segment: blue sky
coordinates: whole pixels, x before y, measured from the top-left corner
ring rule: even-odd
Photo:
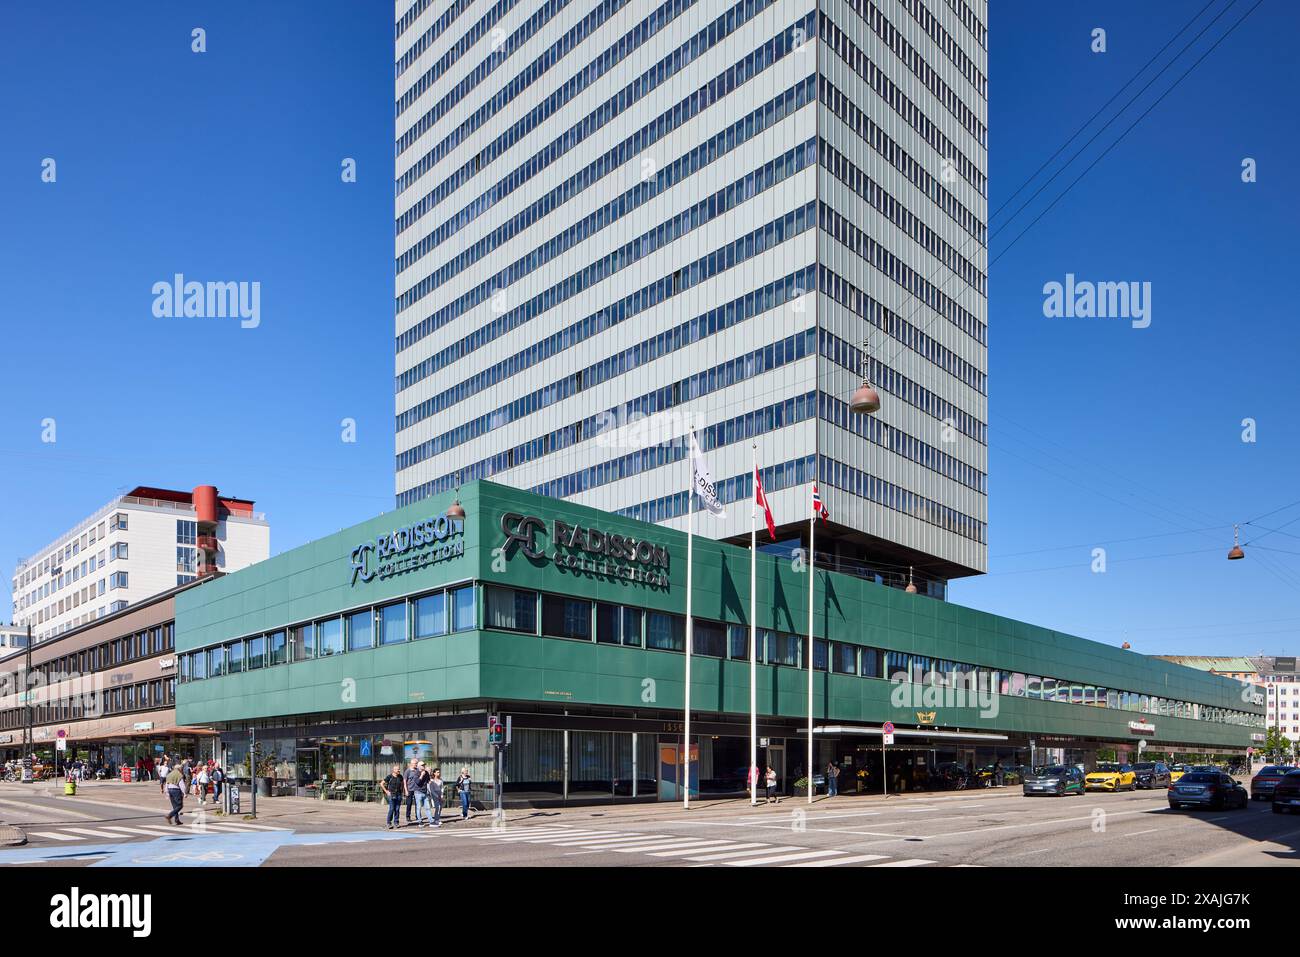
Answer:
[[[392,507],[392,21],[388,3],[321,0],[259,4],[10,5],[0,16],[0,284],[6,347],[0,369],[9,405],[0,423],[0,569],[33,551],[129,486],[216,484],[226,493],[254,498],[271,520],[273,552],[292,547]],[[1300,520],[1300,504],[1242,529],[1247,543],[1272,527],[1242,562],[1226,562],[1232,526],[1299,500],[1294,275],[1297,202],[1290,166],[1300,150],[1292,42],[1300,25],[1300,6],[1266,0],[1013,247],[1009,241],[1253,4],[1240,0],[1023,214],[1009,216],[1042,179],[994,218],[990,288],[990,575],[953,585],[953,600],[1150,653],[1295,653],[1300,647]],[[994,210],[1203,6],[1202,2],[1051,4],[994,0],[990,25],[990,211]],[[154,319],[150,286],[178,272],[192,279],[260,281],[262,325],[251,331],[232,321]],[[1044,318],[1042,286],[1070,273],[1082,280],[1151,282],[1151,327],[1136,330],[1125,320]],[[1220,0],[1117,100],[1112,113],[1230,0]],[[1242,158],[1258,161],[1258,183],[1241,183]],[[206,29],[207,53],[191,53],[191,29]],[[1091,572],[1092,548],[1107,548],[1107,572]],[[341,182],[340,162],[356,159],[358,182]],[[1258,442],[1241,442],[1243,418],[1257,420]],[[344,417],[357,420],[357,442],[339,440]],[[41,183],[43,158],[56,159],[57,182]],[[1106,29],[1107,52],[1090,51],[1093,28]],[[43,419],[56,420],[57,442],[41,442]]]

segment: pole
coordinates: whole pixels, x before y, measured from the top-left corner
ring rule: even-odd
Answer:
[[[256,818],[257,780],[256,754],[255,733],[255,728],[250,725],[250,746],[249,759],[251,803],[251,816]]]
[[[807,766],[807,803],[812,804],[814,788],[813,778],[814,744],[813,740],[814,726],[814,656],[815,642],[813,634],[814,614],[815,559],[814,540],[817,513],[815,509],[810,519],[809,540],[809,584],[808,649],[807,665],[808,671],[808,723]]]
[[[750,639],[750,786],[751,806],[757,806],[757,781],[758,775],[757,754],[756,647],[757,636],[756,617],[756,529],[757,485],[755,485],[751,503],[751,568]],[[755,442],[753,448],[755,478],[757,482],[757,447]]]
[[[882,734],[882,796],[888,798],[888,788],[886,752],[887,747],[884,743]]]
[[[26,705],[25,710],[24,747],[21,779],[25,783],[30,783],[33,779],[32,754],[34,747],[33,715],[31,680],[32,658],[31,654],[32,644],[32,628],[29,622],[27,629],[25,656],[24,686]]]
[[[693,625],[692,608],[693,586],[693,506],[695,494],[694,460],[691,447],[688,446],[687,462],[690,478],[688,489],[688,539],[685,650],[684,742],[683,760],[684,774],[684,809],[689,811],[690,803],[691,685],[691,662],[693,647]],[[694,442],[693,432],[690,432],[690,443]]]

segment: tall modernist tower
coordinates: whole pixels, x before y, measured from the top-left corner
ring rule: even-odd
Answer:
[[[660,442],[689,417],[730,508],[726,519],[696,521],[704,535],[747,539],[754,441],[782,538],[804,536],[814,474],[831,517],[817,552],[901,587],[913,567],[918,588],[940,596],[948,578],[982,572],[986,565],[986,330],[987,4],[982,0],[400,0],[396,7],[396,487],[399,506],[480,476],[652,521],[684,525],[689,467],[679,442]],[[847,402],[865,374],[882,398],[877,415],[853,415]]]

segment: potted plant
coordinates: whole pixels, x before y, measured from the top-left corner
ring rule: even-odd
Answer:
[[[254,746],[251,758],[258,797],[270,797],[273,793],[275,774],[277,759],[276,755],[266,753],[260,742]]]
[[[797,778],[793,785],[793,792],[795,796],[807,796],[808,780],[807,776]]]

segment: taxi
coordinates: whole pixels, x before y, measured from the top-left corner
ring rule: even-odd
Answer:
[[[1137,786],[1136,772],[1131,765],[1109,762],[1098,764],[1095,770],[1087,774],[1085,778],[1085,791],[1103,791],[1116,792],[1124,790],[1135,790]]]

